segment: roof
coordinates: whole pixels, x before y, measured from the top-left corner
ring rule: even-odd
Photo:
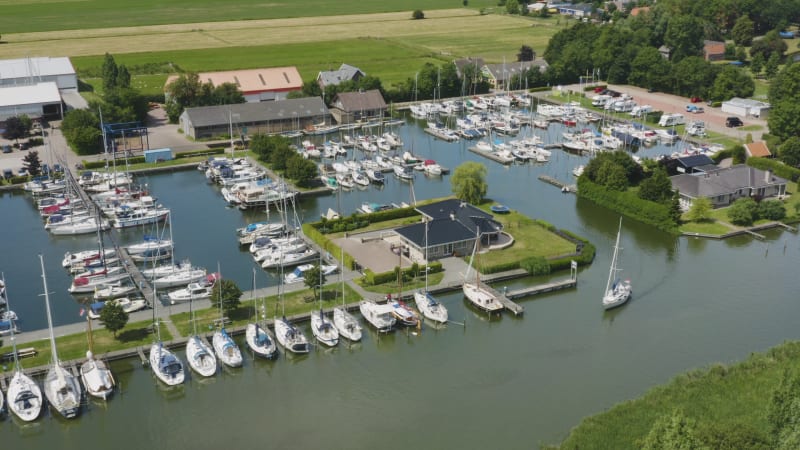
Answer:
[[[266,68],[243,70],[198,73],[200,82],[205,83],[209,82],[215,87],[225,83],[233,83],[245,94],[250,94],[273,91],[287,91],[298,90],[302,88],[303,82],[296,67],[288,67]],[[179,75],[170,75],[167,80],[165,86],[176,80]]]
[[[0,108],[24,105],[46,104],[61,103],[61,95],[55,82],[44,82],[31,85],[0,87]]]
[[[28,58],[0,60],[0,79],[9,79],[43,76],[66,75],[64,74],[74,75],[75,71],[68,57],[34,57]]]
[[[458,199],[448,199],[422,206],[415,209],[428,218],[428,246],[432,246],[475,239],[479,229],[482,234],[502,230],[502,224],[494,220],[492,215]],[[425,247],[425,223],[418,223],[396,229],[397,233],[421,247]]]
[[[347,64],[342,64],[338,70],[332,71],[322,71],[318,74],[317,81],[324,86],[337,85],[343,81],[354,80],[358,75],[365,76],[364,72],[358,68]]]
[[[299,119],[324,115],[329,115],[329,111],[320,97],[307,97],[298,99],[289,99],[276,101],[188,108],[183,113],[194,127],[204,127],[228,124],[232,115],[236,116],[235,121],[241,123],[264,122],[274,120]]]
[[[753,143],[745,144],[744,146],[749,156],[754,157],[768,157],[773,156],[769,150],[765,141],[758,141]]]
[[[379,90],[369,90],[367,91],[343,92],[338,93],[334,99],[333,105],[337,108],[347,112],[365,111],[383,109],[388,108]]]
[[[755,107],[762,108],[766,108],[770,107],[770,104],[756,100],[734,97],[729,100],[724,102],[723,101],[723,105],[727,104],[731,106],[735,106],[748,108]]]
[[[453,61],[456,67],[457,73],[461,78],[463,71],[463,69],[468,66],[474,66],[478,68],[478,69],[482,68],[485,64],[483,58],[464,58],[455,60]]]
[[[694,198],[705,197],[714,197],[732,193],[744,188],[756,189],[776,185],[786,184],[787,180],[776,176],[772,173],[741,164],[727,168],[711,171],[701,175],[682,174],[670,177],[673,188],[679,190],[681,194]]]
[[[535,66],[541,70],[549,65],[542,59],[537,59],[532,61],[517,62],[502,64],[487,64],[483,66],[483,72],[486,73],[496,80],[505,80],[528,70]]]
[[[634,17],[639,15],[639,14],[648,12],[650,11],[650,7],[636,7],[631,10],[630,15]]]
[[[710,164],[714,165],[714,161],[708,156],[704,154],[700,154],[698,155],[694,155],[681,157],[677,158],[678,163],[686,168],[690,168],[702,166]]]

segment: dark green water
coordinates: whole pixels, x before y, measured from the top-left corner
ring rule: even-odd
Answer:
[[[578,289],[525,300],[525,317],[504,316],[491,321],[467,308],[460,293],[442,296],[453,320],[466,320],[467,327],[451,325],[439,331],[427,326],[419,336],[402,331],[382,338],[370,333],[356,346],[314,351],[303,358],[282,357],[274,362],[248,360],[242,370],[224,371],[213,380],[192,379],[176,390],[164,390],[136,360],[112,365],[123,391],[105,405],[91,402],[77,421],[65,422],[48,413],[32,426],[22,427],[7,417],[0,425],[0,440],[10,449],[163,448],[323,448],[481,448],[526,449],[561,440],[580,419],[635,396],[685,370],[718,362],[731,362],[797,336],[799,238],[787,232],[768,232],[766,243],[740,237],[721,242],[671,237],[633,221],[623,222],[621,268],[633,284],[634,298],[620,309],[605,313],[599,303],[605,284],[618,217],[611,212],[579,200],[535,179],[541,173],[568,180],[570,169],[586,160],[555,151],[548,165],[502,167],[467,151],[463,144],[445,144],[431,140],[412,126],[402,127],[407,144],[414,143],[415,151],[453,169],[462,159],[485,162],[489,170],[489,196],[518,210],[589,238],[599,248],[595,263],[580,272]],[[40,328],[45,322],[36,252],[45,252],[57,324],[78,321],[77,304],[65,291],[68,281],[59,264],[65,250],[87,247],[93,239],[54,239],[45,234],[27,196],[4,194],[0,227],[6,234],[0,245],[11,297],[26,329]],[[180,255],[213,269],[219,260],[224,274],[248,288],[252,261],[236,247],[232,229],[248,221],[238,210],[226,209],[215,188],[208,186],[199,172],[189,171],[148,177],[152,191],[174,212],[174,235]],[[302,201],[302,216],[310,220],[329,207],[349,212],[365,201],[408,202],[410,186],[391,180],[383,190],[372,189]],[[449,179],[428,180],[418,174],[414,188],[418,199],[450,194]],[[275,283],[275,276],[263,273],[258,285]],[[507,284],[510,288],[543,280],[524,280]],[[138,239],[133,231],[125,238]]]

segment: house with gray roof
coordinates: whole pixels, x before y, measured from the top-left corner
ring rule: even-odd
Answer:
[[[423,220],[419,223],[397,228],[395,232],[412,253],[420,255],[424,259],[426,244],[426,226],[427,228],[427,245],[428,259],[433,260],[454,255],[467,255],[472,253],[476,239],[479,233],[483,242],[490,242],[495,240],[503,229],[502,224],[495,220],[492,215],[472,205],[457,199],[448,199],[442,201],[417,207],[416,210],[422,214]]]
[[[512,78],[527,72],[527,71],[537,69],[541,72],[545,72],[549,66],[545,60],[540,58],[529,61],[515,62],[495,64],[485,64],[482,68],[482,73],[484,77],[494,89],[501,89],[506,88],[506,85],[511,82]],[[517,85],[511,88],[518,88]]]
[[[295,130],[300,130],[317,123],[331,123],[331,115],[323,100],[319,97],[309,97],[305,98],[280,100],[278,101],[186,108],[179,118],[179,125],[185,135],[195,139],[208,138],[223,135],[228,135],[232,126],[235,134],[255,134],[260,133],[271,134]]]
[[[474,58],[468,57],[454,60],[454,64],[456,68],[457,74],[459,78],[462,78],[465,70],[469,67],[470,68],[474,68],[474,73],[480,73],[481,69],[485,64],[483,58]]]
[[[334,98],[331,107],[331,113],[339,124],[345,124],[368,121],[375,119],[382,119],[388,108],[386,103],[380,91],[376,89],[372,90],[349,92],[340,92]]]
[[[776,176],[770,171],[765,171],[741,164],[699,174],[681,174],[670,177],[673,190],[679,190],[682,207],[688,209],[694,199],[704,197],[709,199],[714,207],[728,206],[737,199],[743,197],[753,197],[761,199],[786,195],[787,180]]]
[[[338,70],[320,71],[317,77],[317,83],[319,84],[320,88],[324,90],[328,86],[337,85],[344,81],[357,81],[365,76],[365,73],[358,68],[347,64],[342,64]]]

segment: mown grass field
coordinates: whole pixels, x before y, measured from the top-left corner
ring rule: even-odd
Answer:
[[[566,450],[616,449],[620,450],[641,448],[641,442],[659,417],[670,414],[677,409],[697,422],[697,433],[701,435],[711,428],[733,431],[742,429],[766,436],[769,430],[767,415],[768,404],[785,371],[797,371],[800,367],[800,342],[790,342],[774,348],[765,353],[753,354],[745,361],[732,366],[717,365],[678,376],[665,385],[654,388],[640,398],[619,404],[605,412],[585,419],[573,430],[559,448]]]
[[[71,1],[36,0],[0,0],[0,30],[9,33],[120,27],[183,23],[283,18],[377,13],[403,11],[410,17],[411,11],[421,9],[427,13],[432,10],[463,7],[461,0],[408,0],[389,2],[365,2],[357,0],[341,0],[333,2],[324,0],[308,0],[301,2],[291,2],[275,0],[227,0],[223,2],[211,0],[174,0],[167,2],[156,0],[93,0]],[[469,8],[475,10],[495,6],[496,2],[488,0],[470,0]]]
[[[128,323],[124,329],[119,331],[116,340],[111,333],[104,329],[94,329],[93,333],[94,347],[94,353],[100,357],[107,352],[151,344],[155,338],[151,330],[152,321]],[[65,361],[73,359],[84,358],[88,347],[88,337],[86,333],[75,334],[56,338],[56,343],[59,359]],[[24,368],[30,368],[48,364],[52,356],[49,339],[18,345],[18,349],[33,347],[37,350],[36,356],[20,360]],[[165,326],[161,326],[160,334],[163,341],[168,341],[173,338]],[[10,353],[12,349],[10,344],[0,348],[0,354]],[[13,363],[4,363],[4,371],[13,369]],[[3,343],[7,345],[10,341],[6,338]],[[93,325],[97,324],[96,320]]]

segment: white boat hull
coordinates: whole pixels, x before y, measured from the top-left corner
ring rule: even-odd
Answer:
[[[311,324],[312,333],[319,342],[327,346],[332,347],[337,345],[339,340],[339,335],[338,330],[330,320],[320,311],[312,313],[310,322]]]
[[[82,396],[80,385],[78,379],[59,365],[54,365],[49,370],[46,376],[43,384],[46,398],[51,406],[63,417],[69,419],[75,418],[79,414]]]
[[[420,290],[414,293],[414,300],[417,307],[425,318],[432,321],[440,323],[446,323],[448,320],[448,312],[446,308],[432,297],[429,293]]]
[[[38,385],[29,377],[20,371],[16,371],[8,386],[7,397],[8,409],[21,420],[26,422],[30,422],[38,418],[41,412],[43,402],[42,393]]]
[[[212,339],[212,343],[215,353],[222,363],[230,367],[241,367],[243,362],[242,354],[238,346],[223,328],[215,332]]]
[[[257,355],[261,357],[271,359],[277,355],[277,348],[274,337],[270,334],[268,330],[256,324],[252,323],[247,325],[245,335],[245,339],[249,348]]]
[[[195,372],[204,377],[210,377],[216,374],[217,368],[217,361],[212,350],[203,338],[197,336],[193,336],[186,342],[186,358],[190,366]]]
[[[280,319],[276,319],[274,323],[277,341],[287,350],[293,353],[301,354],[309,352],[309,344],[304,334],[296,327],[290,323],[284,318]]]
[[[169,350],[165,348],[159,343],[156,343],[151,346],[149,358],[151,368],[158,379],[166,385],[171,386],[182,384],[185,376],[182,363],[176,355]]]
[[[103,361],[89,357],[88,360],[81,365],[80,370],[81,378],[88,394],[94,397],[105,400],[113,393],[115,382],[113,375]]]
[[[348,312],[342,307],[336,307],[333,312],[333,322],[339,332],[340,336],[354,342],[360,341],[362,338],[362,329],[357,319]]]
[[[503,308],[502,304],[494,297],[494,295],[474,283],[464,283],[462,288],[464,294],[472,304],[482,310],[490,313],[493,312],[500,312]]]

